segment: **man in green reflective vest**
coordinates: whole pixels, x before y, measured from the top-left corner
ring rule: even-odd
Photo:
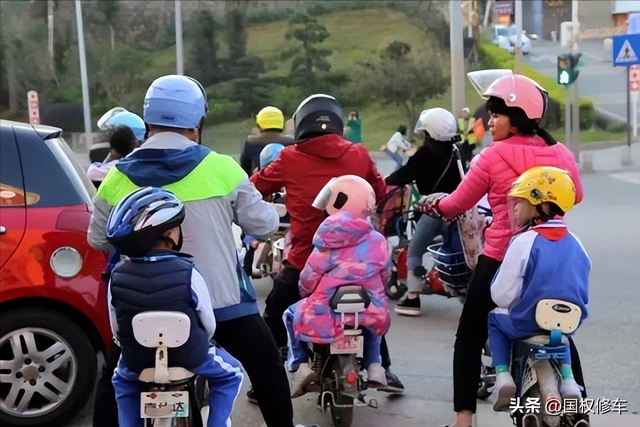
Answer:
[[[278,229],[279,217],[274,207],[264,201],[241,167],[230,157],[216,153],[198,143],[207,107],[206,92],[199,83],[190,77],[171,75],[158,78],[150,85],[144,100],[144,120],[148,127],[148,138],[143,145],[121,161],[105,178],[98,192],[89,231],[89,243],[94,247],[105,250],[110,249],[106,237],[106,222],[110,209],[125,196],[137,188],[144,186],[161,187],[174,193],[185,205],[185,219],[182,225],[184,239],[182,251],[192,255],[196,267],[207,283],[217,324],[214,340],[242,363],[251,381],[266,424],[270,427],[293,426],[293,414],[287,377],[275,342],[258,311],[255,291],[238,261],[234,237],[231,226],[235,222],[247,233],[263,239]]]

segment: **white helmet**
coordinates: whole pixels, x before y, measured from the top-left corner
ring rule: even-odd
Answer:
[[[423,130],[429,133],[430,137],[439,141],[452,141],[458,134],[456,120],[452,113],[440,107],[425,110],[421,113],[414,130],[414,133],[418,133]]]

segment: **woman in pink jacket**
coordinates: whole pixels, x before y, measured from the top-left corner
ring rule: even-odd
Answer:
[[[524,76],[510,73],[494,81],[482,95],[488,99],[486,106],[490,114],[489,127],[492,131],[493,141],[481,154],[456,190],[450,196],[442,193],[427,196],[424,205],[425,210],[433,212],[446,218],[452,218],[472,208],[486,193],[493,212],[493,222],[485,232],[486,243],[470,281],[467,298],[459,322],[454,351],[454,409],[457,414],[456,421],[448,427],[467,427],[472,425],[472,416],[476,409],[476,397],[481,365],[481,352],[487,340],[487,315],[495,307],[490,290],[491,282],[501,263],[512,235],[507,209],[507,195],[514,181],[525,171],[535,166],[554,166],[568,171],[576,186],[576,204],[582,200],[583,192],[578,165],[571,151],[538,125],[546,110],[548,98],[547,92],[534,81]]]
[[[299,289],[303,299],[286,310],[283,317],[288,333],[288,349],[287,367],[293,373],[292,398],[305,394],[307,385],[317,380],[317,373],[309,367],[306,346],[301,342],[312,342],[318,344],[329,344],[343,335],[341,316],[330,308],[330,300],[338,288],[345,285],[360,285],[365,289],[371,301],[365,312],[358,315],[358,324],[363,328],[364,346],[363,350],[364,366],[368,372],[368,381],[370,389],[386,386],[385,371],[381,364],[380,348],[381,338],[389,330],[390,320],[384,286],[390,275],[390,259],[385,238],[372,227],[369,217],[375,208],[375,192],[367,181],[355,175],[345,175],[329,182],[317,197],[314,206],[327,211],[329,215],[321,224],[313,239],[314,249],[300,275]],[[354,326],[354,315],[346,315],[345,324]]]

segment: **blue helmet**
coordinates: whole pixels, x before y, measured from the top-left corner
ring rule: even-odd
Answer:
[[[276,143],[270,143],[265,146],[260,153],[259,158],[259,165],[260,169],[264,168],[269,164],[276,160],[279,156],[280,152],[285,148],[282,144]]]
[[[184,221],[185,212],[183,203],[172,193],[161,188],[153,187],[144,187],[136,190],[127,195],[115,206],[111,210],[107,220],[106,234],[108,239],[122,254],[130,256],[142,256],[149,252],[157,242],[160,236],[167,231],[180,225]]]
[[[208,111],[206,92],[200,83],[191,77],[179,75],[168,75],[156,79],[149,87],[144,98],[143,111],[144,122],[148,124],[175,128],[190,129],[199,128]]]
[[[115,107],[103,115],[98,121],[98,126],[100,130],[107,131],[121,125],[129,127],[133,132],[138,141],[144,141],[146,132],[146,127],[144,121],[136,114],[128,111],[121,107]]]

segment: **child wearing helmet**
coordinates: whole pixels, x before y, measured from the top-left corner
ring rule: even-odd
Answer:
[[[242,259],[244,270],[249,277],[253,277],[253,268],[255,252],[258,247],[263,240],[257,239],[254,237],[243,233],[242,239],[244,246],[244,255]],[[265,146],[260,153],[259,158],[259,169],[262,169],[270,164],[278,158],[281,151],[285,148],[284,145],[277,143],[272,143]],[[283,192],[278,192],[273,197],[272,203],[284,204],[285,202]],[[290,222],[289,216],[288,214],[280,220],[281,224]]]
[[[313,204],[316,208],[325,210],[329,216],[322,222],[313,239],[314,249],[300,274],[299,289],[303,299],[288,308],[283,316],[287,330],[289,344],[288,348],[287,367],[293,373],[292,398],[306,394],[306,387],[317,379],[318,373],[309,366],[307,352],[303,342],[327,344],[342,336],[343,332],[339,315],[330,309],[330,299],[338,288],[344,285],[355,284],[363,286],[372,302],[358,320],[363,329],[364,343],[364,366],[368,372],[369,388],[380,388],[386,386],[385,371],[381,364],[380,347],[382,336],[389,330],[390,320],[384,286],[389,277],[390,267],[386,239],[372,227],[369,217],[375,208],[375,193],[370,184],[362,178],[354,175],[346,175],[332,180],[321,190]],[[353,319],[347,318],[346,322],[353,326]]]
[[[177,311],[187,314],[191,321],[188,341],[180,347],[168,349],[168,357],[172,366],[180,366],[206,378],[213,393],[209,393],[208,400],[211,409],[207,427],[226,427],[231,425],[231,411],[242,386],[243,376],[241,364],[221,348],[208,346],[216,327],[216,323],[207,286],[202,276],[195,268],[189,255],[179,252],[182,242],[181,224],[185,215],[184,205],[171,193],[160,188],[142,187],[125,197],[111,210],[107,222],[107,238],[125,257],[113,270],[108,290],[109,314],[112,331],[121,348],[122,353],[113,377],[113,382],[118,408],[119,427],[140,426],[140,388],[138,377],[143,369],[155,366],[155,349],[145,348],[137,342],[133,334],[132,319],[136,314],[147,311]]]
[[[581,308],[581,321],[587,317],[588,290],[588,278],[591,267],[591,261],[579,239],[569,231],[562,218],[574,205],[575,197],[574,183],[566,171],[552,167],[535,167],[523,173],[514,184],[509,194],[509,215],[513,226],[521,231],[512,241],[507,249],[503,262],[491,284],[491,296],[497,307],[489,315],[488,328],[493,360],[497,375],[494,393],[498,396],[493,409],[497,411],[507,410],[516,391],[516,386],[509,370],[511,341],[547,333],[537,325],[535,318],[536,305],[542,299],[558,299],[575,304]],[[573,376],[569,347],[567,342],[566,356],[561,367],[562,383],[559,391],[564,399],[580,399],[581,391]],[[544,401],[550,396],[540,396]]]
[[[94,162],[89,165],[87,172],[87,176],[94,184],[98,188],[110,170],[123,158],[133,151],[137,143],[136,137],[132,129],[125,125],[119,125],[108,129],[110,151],[106,158],[101,162]]]

